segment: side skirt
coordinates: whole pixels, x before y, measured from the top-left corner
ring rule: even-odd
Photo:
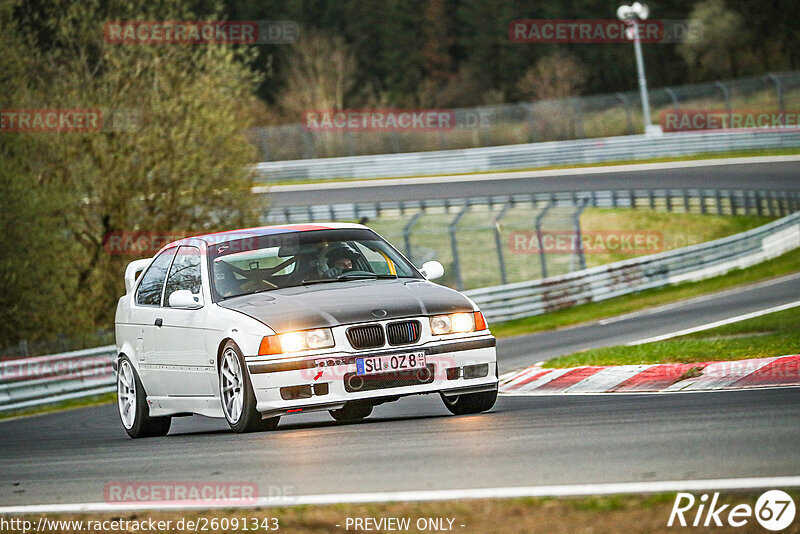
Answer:
[[[224,418],[224,415],[219,397],[180,397],[148,396],[148,403],[151,416],[182,416],[188,413],[217,418]]]

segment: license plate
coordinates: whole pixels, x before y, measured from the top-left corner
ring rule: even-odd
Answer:
[[[359,358],[356,359],[357,375],[362,375],[415,369],[422,368],[426,365],[424,352],[411,353],[385,356],[379,356]]]

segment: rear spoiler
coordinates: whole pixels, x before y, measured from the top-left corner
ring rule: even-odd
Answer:
[[[153,258],[146,258],[133,261],[128,264],[125,271],[125,283],[126,293],[129,293],[133,288],[136,281],[137,274],[147,268],[151,262]]]

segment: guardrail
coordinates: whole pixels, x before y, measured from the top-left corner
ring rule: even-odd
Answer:
[[[590,302],[600,301],[635,292],[690,280],[695,281],[723,274],[735,269],[751,266],[800,247],[800,213],[796,213],[746,232],[709,242],[657,254],[622,261],[544,279],[471,290],[464,292],[476,302],[489,320],[505,321],[527,317]]]
[[[366,218],[370,220],[384,216],[412,216],[418,213],[459,211],[463,208],[497,208],[529,205],[539,207],[550,204],[559,207],[575,206],[586,199],[588,207],[636,208],[706,214],[739,214],[778,217],[800,210],[800,183],[795,191],[770,190],[712,189],[633,189],[535,193],[499,196],[349,203],[296,206],[270,207],[262,213],[262,221],[267,224],[301,223],[327,221],[351,221]]]
[[[465,293],[477,303],[490,321],[503,321],[526,317],[594,301],[600,301],[634,292],[690,280],[699,280],[726,273],[733,269],[751,266],[800,247],[800,211],[756,229],[710,242],[543,279],[471,290]],[[110,364],[116,355],[116,347],[111,345],[97,348],[47,356],[11,359],[0,362],[0,412],[25,408],[115,391],[115,377]]]
[[[45,356],[7,359],[0,361],[0,411],[18,410],[66,400],[112,392],[116,390],[115,379],[111,364],[117,353],[114,345]]]
[[[338,179],[379,178],[472,173],[531,168],[555,165],[597,163],[734,151],[800,147],[800,132],[796,130],[770,130],[736,132],[670,133],[659,135],[638,135],[611,137],[439,151],[266,162],[257,164],[258,181],[265,182],[300,180],[323,181]]]

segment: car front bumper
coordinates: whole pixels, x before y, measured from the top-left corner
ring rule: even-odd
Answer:
[[[370,401],[376,404],[409,395],[441,392],[446,395],[456,395],[497,389],[496,340],[491,334],[455,340],[433,341],[424,344],[355,353],[340,352],[306,356],[302,358],[272,361],[248,361],[248,368],[256,398],[256,409],[266,417],[322,410],[339,409],[348,401]],[[361,387],[356,372],[356,358],[416,353],[425,352],[427,371],[388,372],[362,376]]]

